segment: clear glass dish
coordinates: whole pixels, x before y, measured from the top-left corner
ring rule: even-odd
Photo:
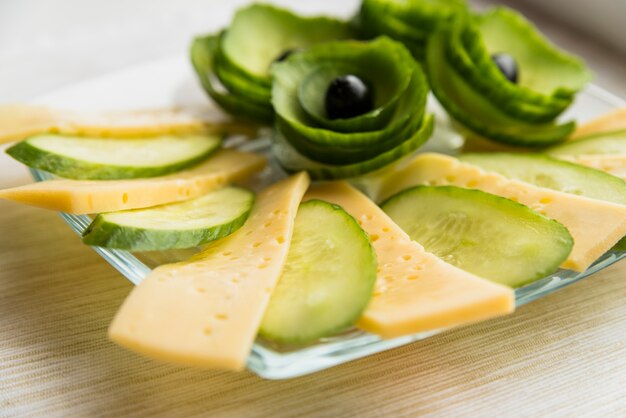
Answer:
[[[258,338],[247,361],[247,367],[259,376],[270,379],[286,379],[314,372],[389,349],[427,338],[443,330],[439,330],[384,340],[375,335],[354,329],[306,346],[280,346]],[[145,77],[151,69],[154,78],[159,77],[159,81],[168,94],[150,98],[154,107],[171,100],[169,88],[173,91],[183,78],[186,85],[191,74],[182,67],[177,59],[172,58],[74,86],[73,88],[51,94],[36,101],[40,104],[73,107],[80,106],[90,94],[117,91],[119,95],[109,100],[111,108],[127,98],[124,87],[132,85],[135,93],[153,92],[151,80]],[[95,251],[133,283],[137,284],[155,267],[161,264],[183,260],[197,250],[185,250],[137,253],[93,247]],[[626,256],[626,251],[610,251],[595,262],[587,271],[580,273],[563,270],[516,290],[516,306],[523,305],[591,275],[607,267]],[[620,99],[595,86],[591,86],[580,94],[575,103],[562,118],[584,121],[626,104]],[[428,144],[428,150],[452,153],[462,144],[462,139],[450,127],[442,113],[435,103],[429,103],[429,107],[438,115],[438,126],[434,139]],[[267,152],[269,140],[262,138],[251,142],[233,138],[227,145],[242,149]],[[61,213],[60,215],[76,233],[81,234],[92,220],[87,216],[78,216]],[[257,189],[285,174],[273,165],[250,186]],[[30,170],[36,181],[50,180],[52,176],[48,173],[36,170]],[[85,105],[98,110],[98,105],[91,105],[93,100]],[[145,103],[138,103],[134,107],[150,107]]]

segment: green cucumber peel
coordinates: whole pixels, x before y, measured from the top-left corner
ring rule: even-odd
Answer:
[[[278,128],[275,132],[272,147],[272,153],[281,167],[289,173],[305,170],[309,173],[312,179],[319,180],[328,180],[354,177],[377,170],[394,162],[414,152],[430,138],[434,128],[434,119],[432,115],[425,116],[419,129],[409,138],[395,147],[388,150],[371,159],[347,165],[338,165],[324,164],[310,159],[297,152],[285,138],[283,133]]]
[[[270,86],[271,80],[269,71],[275,59],[288,50],[306,48],[316,44],[339,39],[346,39],[354,37],[350,27],[346,22],[326,17],[304,17],[296,15],[285,9],[263,4],[254,4],[237,11],[228,29],[225,33],[221,45],[223,57],[231,68],[235,68],[245,77],[261,85]]]
[[[274,114],[271,105],[267,104],[261,104],[249,100],[248,98],[231,93],[219,84],[214,68],[215,64],[215,59],[219,46],[219,35],[210,35],[195,38],[191,46],[191,61],[197,76],[200,81],[202,86],[209,96],[225,111],[239,118],[245,119],[260,123],[269,124],[273,121]]]
[[[510,117],[469,85],[455,70],[446,59],[445,43],[451,29],[442,27],[431,37],[428,44],[426,66],[432,90],[438,100],[451,116],[467,128],[481,136],[510,145],[526,147],[546,147],[562,141],[575,129],[574,121],[558,125],[550,123],[544,124],[532,124]]]

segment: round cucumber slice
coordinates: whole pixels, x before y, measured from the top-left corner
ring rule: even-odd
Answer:
[[[254,4],[237,12],[224,36],[221,46],[224,59],[233,67],[239,70],[241,74],[257,83],[269,86],[271,82],[269,70],[275,60],[286,51],[302,48],[333,40],[351,38],[352,34],[349,25],[339,20],[323,17],[303,17],[295,15],[287,10],[268,5]]]
[[[515,146],[536,147],[545,147],[564,140],[575,128],[575,122],[571,122],[558,125],[552,123],[538,124],[533,124],[521,121],[506,114],[502,110],[476,91],[455,70],[446,58],[446,43],[450,36],[451,28],[441,28],[430,39],[428,44],[426,65],[432,90],[438,100],[451,116],[463,125],[479,135],[496,141]]]
[[[259,331],[264,338],[282,343],[303,344],[337,333],[353,325],[366,307],[372,295],[377,273],[376,256],[368,237],[354,218],[338,206],[318,200],[311,200],[301,204],[296,218],[293,236],[283,273],[272,295]]]
[[[573,239],[564,226],[516,202],[480,191],[448,186],[440,187],[418,186],[399,193],[387,200],[382,206],[383,210],[418,243],[447,262],[486,279],[513,287],[520,287],[554,272],[568,256],[573,246]]]
[[[191,48],[191,60],[195,71],[200,81],[202,86],[207,93],[222,109],[231,114],[241,118],[268,124],[273,120],[274,114],[270,103],[266,103],[262,104],[248,98],[233,93],[226,90],[224,86],[220,84],[215,72],[215,60],[219,45],[219,36],[206,36],[194,39]]]
[[[421,126],[410,138],[391,149],[382,153],[371,159],[352,164],[338,165],[324,164],[310,159],[297,152],[285,138],[280,128],[275,131],[272,146],[272,153],[281,167],[286,171],[291,173],[306,170],[314,180],[322,180],[339,179],[353,177],[374,171],[414,152],[430,138],[434,127],[434,119],[432,115],[427,115],[423,120]]]
[[[616,131],[618,132],[603,133],[597,134],[566,142],[557,146],[547,149],[546,153],[557,157],[566,156],[595,155],[626,155],[626,131]]]
[[[601,171],[595,169],[549,157],[545,155],[531,154],[491,153],[476,153],[458,156],[460,160],[480,167],[488,171],[496,172],[510,178],[533,184],[537,186],[615,203],[626,205],[626,181]]]
[[[143,178],[161,176],[181,170],[203,161],[221,146],[221,138],[215,136],[199,135],[174,136],[166,135],[144,138],[102,138],[46,134],[31,137],[9,148],[6,152],[14,158],[30,167],[41,169],[65,178],[102,180]]]
[[[152,251],[195,247],[231,234],[244,224],[251,210],[254,200],[254,193],[248,190],[234,187],[226,187],[192,200],[149,208],[99,214],[83,233],[83,242],[87,245],[135,251]]]

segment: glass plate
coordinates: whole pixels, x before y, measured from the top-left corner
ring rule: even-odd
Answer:
[[[79,84],[47,95],[37,100],[39,104],[73,108],[86,108],[97,110],[156,107],[178,105],[197,105],[205,99],[195,84],[184,57],[172,57]],[[444,330],[438,330],[385,340],[377,336],[355,329],[340,334],[306,346],[283,346],[257,338],[246,365],[253,372],[267,379],[285,379],[310,373],[426,338]],[[155,267],[161,264],[186,259],[198,249],[137,253],[93,247],[95,251],[133,283],[137,284]],[[607,267],[626,256],[626,251],[610,251],[597,260],[588,270],[582,273],[562,270],[515,291],[516,303],[518,307],[580,280]],[[574,104],[563,117],[585,121],[618,107],[626,106],[625,102],[595,86],[590,86],[580,94]],[[429,142],[427,150],[454,153],[463,142],[449,126],[444,114],[432,100],[428,105],[437,116],[438,126],[434,139]],[[227,146],[245,150],[267,153],[269,141],[266,137],[251,141],[235,138],[227,140]],[[285,175],[273,164],[248,186],[258,189]],[[61,213],[61,217],[80,235],[92,220],[86,215],[77,216]],[[30,170],[36,181],[50,180],[53,176],[42,171]],[[154,90],[155,83],[162,87]]]

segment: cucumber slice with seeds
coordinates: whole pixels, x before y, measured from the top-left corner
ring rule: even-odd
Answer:
[[[597,134],[582,138],[566,142],[557,146],[550,148],[545,152],[556,157],[567,156],[594,155],[594,156],[611,155],[626,155],[626,131],[619,131],[615,132]]]
[[[30,167],[44,170],[65,178],[101,180],[143,178],[161,176],[184,169],[204,160],[220,147],[221,139],[215,136],[201,135],[193,135],[179,136],[165,135],[146,138],[102,138],[46,134],[31,137],[9,148],[6,152],[14,158]]]
[[[192,200],[149,208],[99,214],[83,233],[83,242],[87,245],[135,251],[147,251],[188,248],[195,247],[231,234],[244,224],[251,210],[254,200],[254,193],[245,189],[233,187],[226,187]]]
[[[283,273],[272,295],[260,327],[260,334],[267,339],[283,343],[306,343],[341,331],[353,325],[366,307],[371,297],[377,273],[376,256],[368,237],[355,219],[338,206],[319,200],[311,200],[301,204],[296,218],[293,236]]]
[[[494,153],[476,153],[458,156],[460,160],[480,167],[488,171],[494,171],[507,177],[550,189],[600,200],[626,205],[626,181],[601,171],[577,164],[559,160],[545,155],[528,154]]]
[[[448,186],[440,187],[418,186],[398,193],[382,204],[383,210],[416,241],[427,250],[456,266],[486,279],[513,287],[518,287],[534,281],[554,272],[570,253],[573,245],[573,239],[564,226],[516,202],[480,191]]]

